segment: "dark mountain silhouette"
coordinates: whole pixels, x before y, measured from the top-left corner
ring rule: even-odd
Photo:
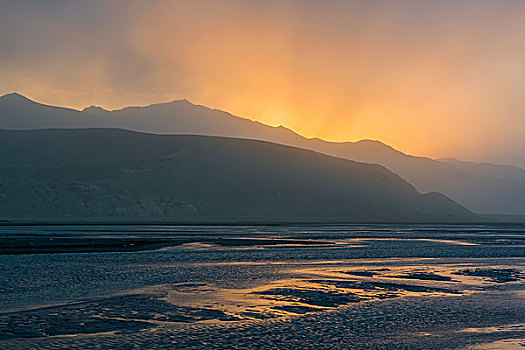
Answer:
[[[358,161],[381,164],[403,177],[417,188],[421,192],[437,191],[446,195],[475,212],[519,215],[525,213],[525,179],[524,172],[521,168],[490,164],[481,164],[457,161],[455,162],[434,160],[426,157],[418,157],[407,155],[377,141],[364,140],[356,143],[346,143],[338,144],[319,142],[312,148],[320,152]]]
[[[71,109],[44,105],[33,101],[17,93],[13,93],[0,97],[0,129],[27,129],[57,127],[81,127],[86,126],[89,119],[85,117],[82,112]]]
[[[503,165],[488,163],[480,163],[463,161],[453,158],[442,158],[437,160],[446,163],[462,171],[473,174],[490,178],[497,178],[519,180],[525,180],[525,170],[521,168],[513,166]]]
[[[380,165],[366,164],[333,157],[307,150],[260,141],[231,138],[183,135],[154,135],[114,129],[50,129],[25,131],[0,131],[0,220],[115,221],[258,221],[356,221],[360,222],[381,221],[401,222],[412,221],[460,221],[472,219],[474,215],[453,201],[438,193],[420,194],[409,183]]]
[[[11,94],[0,98],[0,128],[8,129],[63,128],[92,127],[109,127],[161,134],[189,134],[246,138],[268,141],[313,150],[330,155],[362,162],[380,164],[395,172],[415,186],[417,190],[423,193],[435,191],[442,193],[472,210],[485,213],[516,214],[525,214],[525,172],[520,168],[486,164],[479,164],[410,156],[396,150],[378,141],[366,140],[355,142],[329,142],[319,139],[310,139],[303,137],[284,127],[272,127],[220,111],[193,104],[186,100],[156,104],[145,107],[129,107],[114,111],[108,111],[98,107],[92,106],[81,111],[43,105],[32,101],[18,94]]]

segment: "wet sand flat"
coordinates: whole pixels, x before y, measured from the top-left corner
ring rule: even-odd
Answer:
[[[496,346],[520,346],[525,336],[525,230],[522,226],[332,225],[328,226],[283,226],[183,227],[179,226],[3,227],[0,233],[12,241],[38,236],[45,241],[52,237],[58,247],[63,237],[119,241],[140,240],[185,240],[182,244],[107,252],[71,250],[53,254],[49,251],[33,254],[29,251],[0,255],[0,266],[4,272],[0,278],[0,349],[49,348],[228,348],[259,348],[430,349],[490,349]]]

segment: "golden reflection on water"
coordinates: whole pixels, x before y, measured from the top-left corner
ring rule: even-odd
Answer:
[[[525,268],[516,261],[516,265],[507,265],[491,264],[489,260],[472,259],[468,262],[450,263],[434,258],[390,258],[386,259],[357,259],[295,262],[291,265],[287,261],[200,263],[190,265],[207,266],[233,266],[237,265],[274,266],[278,273],[274,280],[256,280],[247,288],[225,288],[218,283],[184,283],[159,285],[133,292],[157,294],[161,299],[179,307],[212,311],[219,311],[232,318],[228,320],[197,320],[197,324],[222,323],[230,323],[234,320],[245,322],[266,321],[276,320],[316,312],[328,312],[366,302],[385,302],[390,299],[410,297],[460,297],[474,293],[484,293],[483,288],[497,282],[490,274],[507,270],[511,267],[522,272]],[[476,275],[462,274],[458,272],[479,269],[488,271],[489,275]],[[507,283],[522,283],[518,280]],[[472,331],[465,328],[464,332]]]
[[[157,292],[163,292],[165,296],[163,299],[177,306],[219,310],[240,320],[256,320],[295,316],[307,313],[334,310],[340,307],[350,307],[354,304],[403,297],[460,296],[473,291],[464,289],[465,285],[475,286],[482,283],[478,277],[453,275],[453,271],[465,266],[449,265],[422,269],[422,265],[387,267],[383,265],[367,266],[365,270],[362,266],[320,266],[317,262],[315,267],[288,269],[288,274],[299,277],[280,279],[250,288],[239,289],[225,288],[209,284],[175,284],[158,287]],[[404,277],[416,273],[416,277],[423,271],[431,276],[447,277],[451,280],[424,280]],[[325,264],[341,263],[337,261],[326,261]],[[332,303],[341,298],[348,301]],[[366,272],[369,276],[358,275]]]

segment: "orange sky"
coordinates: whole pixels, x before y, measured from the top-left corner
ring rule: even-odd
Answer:
[[[9,2],[0,15],[0,94],[16,91],[42,102],[78,108],[93,104],[113,108],[186,98],[194,102],[274,125],[284,125],[306,136],[338,141],[354,141],[365,138],[378,139],[408,153],[435,157],[452,156],[475,160],[487,160],[525,165],[525,98],[525,1],[423,1],[335,1],[146,1],[60,1]]]

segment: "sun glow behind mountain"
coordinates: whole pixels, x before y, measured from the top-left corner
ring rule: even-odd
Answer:
[[[93,104],[113,108],[184,98],[276,126],[284,125],[303,135],[337,141],[355,141],[361,139],[378,139],[408,153],[435,157],[450,156],[482,161],[487,160],[525,165],[522,149],[525,137],[524,106],[521,92],[525,87],[525,21],[525,3],[518,1],[426,1],[232,1],[197,1],[75,2],[69,1],[12,3],[3,7],[1,18],[0,94],[17,91],[42,102],[80,108]]]

